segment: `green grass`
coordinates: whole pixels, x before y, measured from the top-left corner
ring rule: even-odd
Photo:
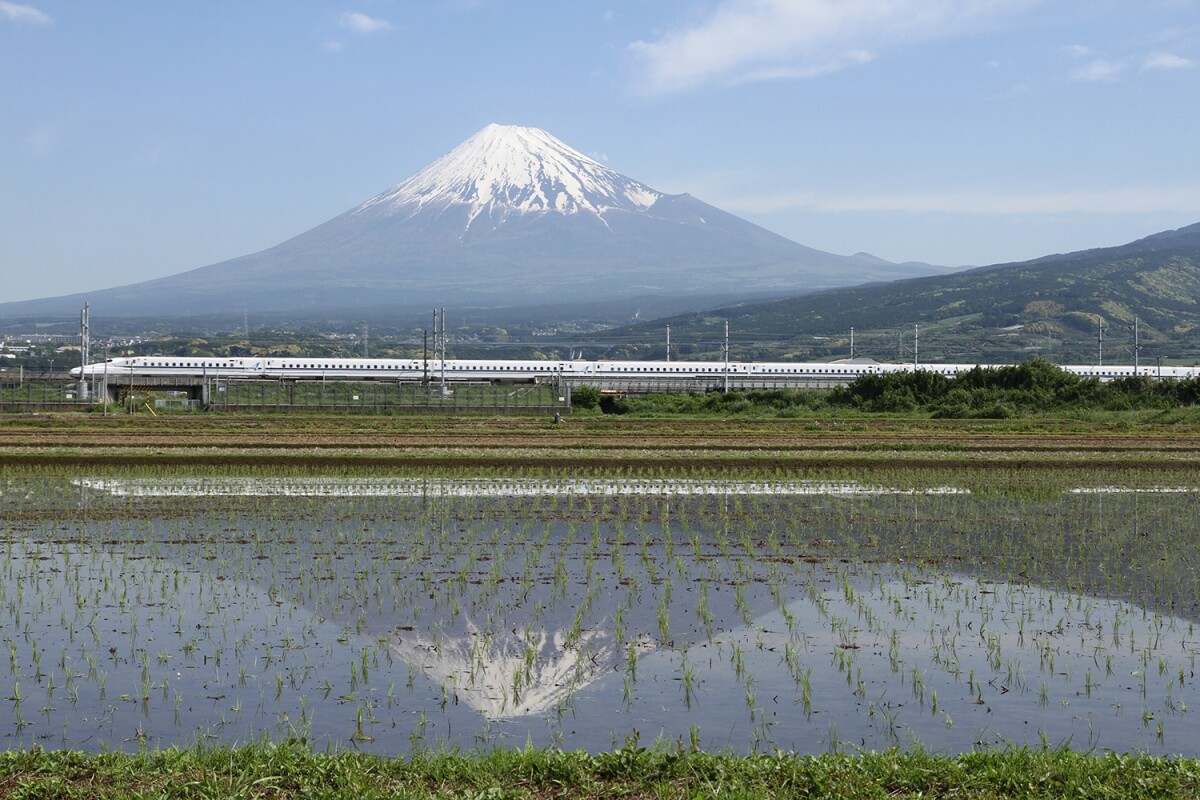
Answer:
[[[1200,793],[1200,761],[1135,755],[1093,755],[1061,749],[1017,749],[939,757],[919,750],[856,754],[729,756],[658,747],[648,750],[629,744],[618,751],[596,754],[550,750],[498,750],[483,754],[419,754],[410,758],[390,759],[350,752],[316,754],[300,741],[233,748],[172,749],[134,754],[88,754],[70,751],[14,751],[0,754],[0,797],[113,798],[300,798],[465,797],[469,798],[618,797],[799,797],[1112,798],[1193,797]]]

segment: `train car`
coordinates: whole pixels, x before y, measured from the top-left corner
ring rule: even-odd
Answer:
[[[386,359],[309,357],[263,358],[233,357],[140,356],[115,358],[70,370],[73,378],[118,380],[140,378],[322,380],[368,380],[401,381],[441,380],[498,383],[541,382],[559,379],[608,381],[633,380],[644,382],[705,379],[772,380],[801,384],[807,382],[851,382],[863,375],[921,370],[953,377],[978,367],[997,367],[1006,365],[881,363],[867,360],[836,362],[781,362],[521,360],[445,359]],[[1189,367],[1064,365],[1059,368],[1076,375],[1106,381],[1135,375],[1155,379],[1185,379],[1200,376],[1200,367]]]

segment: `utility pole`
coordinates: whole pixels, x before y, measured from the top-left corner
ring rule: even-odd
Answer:
[[[364,321],[363,328],[363,358],[369,358],[369,324]]]
[[[729,388],[729,357],[730,353],[729,346],[729,324],[727,319],[724,324],[724,381],[723,392],[728,394]]]
[[[669,364],[671,355],[670,333],[671,329],[669,323],[666,326],[666,360]]]
[[[1134,327],[1134,372],[1135,376],[1138,375],[1139,359],[1139,349],[1140,351],[1139,337],[1138,317],[1135,314]]]
[[[442,395],[446,395],[445,372],[446,346],[447,335],[446,330],[445,310],[442,306],[440,309],[441,325],[441,353],[440,366],[441,386],[440,391]]]
[[[914,323],[914,339],[913,362],[914,368],[918,367],[919,331],[919,325]]]
[[[1103,366],[1103,318],[1098,316],[1098,366]]]
[[[84,373],[90,361],[89,353],[90,347],[89,307],[86,302],[81,312],[81,369],[80,380],[77,387],[77,392],[80,399],[88,400],[88,386],[87,379]]]
[[[853,326],[851,326],[850,331],[850,360],[854,360],[854,335],[855,331]]]

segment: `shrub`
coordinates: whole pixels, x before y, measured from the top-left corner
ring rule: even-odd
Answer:
[[[632,410],[632,406],[628,398],[609,395],[605,395],[599,399],[599,407],[604,414],[614,414],[619,415],[628,413]]]
[[[597,387],[584,385],[573,389],[571,393],[571,404],[573,408],[580,409],[595,409],[600,405],[601,397],[601,392]]]

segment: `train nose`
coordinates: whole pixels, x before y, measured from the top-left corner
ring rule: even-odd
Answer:
[[[69,370],[69,374],[74,378],[80,378],[82,374],[82,367],[76,367]]]

